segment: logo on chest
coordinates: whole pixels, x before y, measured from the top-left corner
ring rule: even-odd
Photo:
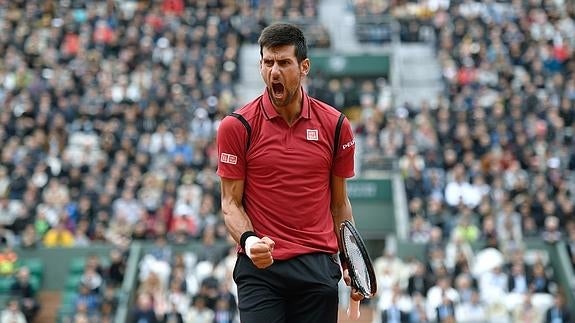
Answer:
[[[310,141],[318,141],[319,139],[319,133],[317,129],[306,129],[306,139]]]

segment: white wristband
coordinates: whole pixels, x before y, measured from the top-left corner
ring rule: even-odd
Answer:
[[[251,250],[250,252],[251,246],[252,246],[257,243],[261,240],[259,237],[255,236],[251,236],[247,238],[245,242],[245,250],[244,250],[247,256],[251,259]]]

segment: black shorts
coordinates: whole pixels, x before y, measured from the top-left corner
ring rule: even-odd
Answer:
[[[341,278],[341,270],[335,256],[326,254],[316,253],[299,256],[288,260],[280,261],[276,260],[271,266],[265,269],[258,269],[245,254],[238,254],[233,276],[238,288],[238,296],[241,323],[310,323],[315,322],[336,323],[338,315],[338,283]]]

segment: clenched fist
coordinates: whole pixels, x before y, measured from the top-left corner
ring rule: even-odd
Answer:
[[[273,258],[272,254],[275,244],[273,240],[268,237],[259,238],[257,237],[249,237],[246,241],[246,253],[252,261],[256,267],[260,269],[264,269],[268,267],[273,264]]]

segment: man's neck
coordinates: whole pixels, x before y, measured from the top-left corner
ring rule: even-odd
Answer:
[[[295,123],[301,114],[303,98],[302,89],[300,91],[288,105],[280,107],[274,106],[274,108],[277,112],[288,125],[291,126]]]

